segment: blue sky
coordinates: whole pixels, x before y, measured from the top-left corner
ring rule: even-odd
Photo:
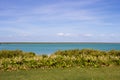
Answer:
[[[120,42],[120,0],[0,0],[0,42]]]

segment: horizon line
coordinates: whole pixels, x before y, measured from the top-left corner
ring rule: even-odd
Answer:
[[[115,44],[119,43],[120,43],[120,42],[68,42],[70,41],[66,42],[34,42],[30,41],[32,42],[0,42],[0,44],[14,44],[15,43],[20,44],[24,43],[25,44],[34,43],[32,44],[42,43],[40,44],[45,43],[47,44],[48,43],[52,44],[55,43],[117,43]]]

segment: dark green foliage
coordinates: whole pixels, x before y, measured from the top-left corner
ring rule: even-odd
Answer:
[[[1,50],[0,53],[0,58],[10,58],[18,56],[23,56],[23,52],[20,50],[14,50],[16,51],[8,50]]]
[[[57,51],[53,54],[57,55],[68,56],[77,56],[75,57],[82,55],[90,55],[95,56],[108,55],[113,55],[120,56],[120,50],[111,50],[107,52],[108,51],[103,51],[91,49],[86,49],[78,50],[80,49],[75,49],[73,50],[62,50],[64,51],[60,50]]]
[[[112,50],[108,51],[108,54],[118,56],[120,56],[120,50]]]
[[[42,54],[43,59],[44,58],[47,58],[49,56],[45,54]]]
[[[25,69],[40,68],[59,68],[76,67],[95,67],[112,66],[120,66],[120,50],[116,50],[104,51],[90,49],[86,49],[78,50],[80,49],[76,49],[74,50],[63,50],[63,51],[61,50],[57,51],[53,54],[49,55],[49,56],[44,54],[40,55],[35,55],[35,53],[31,52],[24,52],[20,50],[16,50],[12,51],[8,50],[1,50],[0,53],[0,71],[3,70],[1,71],[7,70],[7,71],[23,69],[27,70]]]
[[[24,52],[21,50],[1,50],[0,53],[0,58],[7,58],[18,57],[22,56],[20,57],[26,57],[24,56],[29,57],[35,56],[35,53],[31,52]]]

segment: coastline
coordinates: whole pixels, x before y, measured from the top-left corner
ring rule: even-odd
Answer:
[[[120,42],[0,42],[0,44],[120,44]]]

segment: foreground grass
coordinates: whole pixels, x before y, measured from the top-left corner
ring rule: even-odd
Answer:
[[[0,72],[0,80],[120,80],[120,67],[115,67],[111,66],[113,67],[109,67],[93,68],[81,68],[75,67],[69,68],[65,68],[61,69],[63,68],[46,69],[36,69],[26,70],[28,71],[24,70],[21,70],[9,72],[5,71],[4,72]]]

